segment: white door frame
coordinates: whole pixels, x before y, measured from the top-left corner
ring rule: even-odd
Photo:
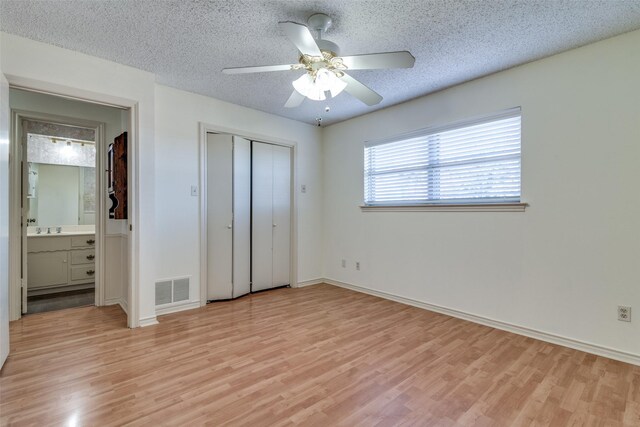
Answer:
[[[128,295],[127,324],[129,328],[140,327],[139,310],[139,283],[138,279],[139,259],[136,249],[139,245],[139,227],[132,228],[139,223],[138,197],[139,131],[139,102],[120,98],[114,98],[111,94],[81,91],[82,95],[78,97],[78,90],[70,87],[62,86],[52,83],[37,81],[6,75],[11,88],[37,92],[79,101],[109,106],[129,110],[128,149],[128,226],[129,230],[128,241],[128,274],[129,288]],[[10,243],[10,253],[12,243],[15,238],[11,232],[16,219],[10,215]],[[10,165],[16,163],[15,152],[10,143],[10,151],[9,155]],[[15,269],[10,260],[10,276]],[[16,320],[12,316],[10,320]]]
[[[104,304],[105,228],[106,221],[104,213],[105,205],[104,174],[100,173],[105,169],[104,153],[105,149],[105,124],[101,122],[22,110],[11,110],[11,147],[16,155],[16,161],[10,165],[11,181],[9,191],[11,195],[10,209],[13,213],[11,225],[12,236],[20,235],[10,246],[10,257],[15,262],[20,260],[20,254],[22,258],[22,270],[26,269],[26,260],[25,233],[20,223],[23,213],[20,208],[24,199],[24,191],[20,191],[22,187],[18,183],[23,181],[25,175],[20,175],[20,165],[25,159],[25,139],[22,130],[22,120],[33,120],[87,128],[95,130],[96,162],[96,250],[95,305],[99,306]],[[21,282],[28,279],[24,273],[20,280],[20,269],[14,268],[10,270],[13,275],[9,291],[13,317],[21,314],[20,303],[25,300],[25,296],[20,297]],[[20,252],[16,253],[17,246]]]
[[[11,197],[10,208],[13,214],[10,227],[12,236],[19,235],[17,239],[13,240],[9,250],[11,259],[15,262],[20,262],[20,255],[22,255],[22,269],[26,268],[26,249],[24,245],[24,230],[20,225],[22,214],[21,207],[25,191],[20,191],[22,186],[17,184],[25,177],[21,173],[20,163],[25,159],[25,139],[22,130],[22,120],[33,120],[87,128],[95,130],[96,136],[95,142],[96,146],[96,246],[95,305],[99,306],[104,304],[104,290],[105,240],[104,240],[106,221],[104,213],[106,192],[104,188],[105,175],[101,173],[105,168],[105,124],[100,122],[22,110],[11,110],[11,147],[16,155],[16,161],[10,165],[11,177],[10,189]],[[21,306],[20,290],[21,286],[20,269],[11,268],[12,278],[9,292],[12,309],[12,319],[21,315],[20,304]],[[27,278],[25,273],[22,281]]]
[[[207,277],[208,272],[207,263],[207,207],[206,186],[207,166],[206,161],[207,133],[213,133],[237,135],[250,141],[257,141],[291,148],[291,219],[290,246],[291,250],[290,275],[290,287],[297,287],[297,228],[298,224],[297,211],[297,166],[297,142],[257,133],[248,132],[244,130],[199,122],[199,129],[199,212],[200,267],[200,307],[207,304]]]

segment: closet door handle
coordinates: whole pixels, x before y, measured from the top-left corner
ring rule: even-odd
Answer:
[[[273,223],[275,224],[272,224],[272,227],[275,227],[273,228],[277,227],[277,224]]]
[[[230,224],[228,225],[227,226],[228,229],[232,229],[232,224]]]

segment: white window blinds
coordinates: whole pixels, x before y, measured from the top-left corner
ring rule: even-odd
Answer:
[[[519,108],[481,120],[417,132],[398,139],[379,141],[365,144],[365,204],[370,206],[383,205],[457,204],[468,203],[507,203],[520,201],[521,151],[521,117]]]

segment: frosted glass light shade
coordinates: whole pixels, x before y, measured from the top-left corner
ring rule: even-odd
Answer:
[[[326,69],[318,70],[315,82],[320,89],[324,91],[330,91],[332,98],[336,96],[346,87],[346,83],[340,79],[332,72]]]
[[[313,86],[307,93],[307,98],[318,101],[325,100],[326,98],[324,91],[323,91],[316,86]]]
[[[334,74],[333,77],[334,81],[331,88],[330,89],[331,96],[334,97],[341,93],[346,87],[347,85],[348,84],[336,76]]]
[[[313,80],[311,76],[307,73],[305,73],[299,78],[292,82],[294,89],[302,95],[307,96],[308,91],[313,85]]]
[[[292,83],[295,90],[302,95],[310,99],[318,101],[326,99],[325,92],[329,91],[332,97],[336,96],[346,87],[346,83],[341,80],[331,71],[324,69],[320,69],[316,74],[315,80],[310,74],[306,73]]]

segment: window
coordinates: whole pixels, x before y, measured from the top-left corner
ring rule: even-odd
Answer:
[[[519,108],[490,117],[449,126],[419,131],[403,137],[365,143],[364,157],[365,206],[403,206],[449,204],[491,204],[520,202],[521,152],[521,117]]]

